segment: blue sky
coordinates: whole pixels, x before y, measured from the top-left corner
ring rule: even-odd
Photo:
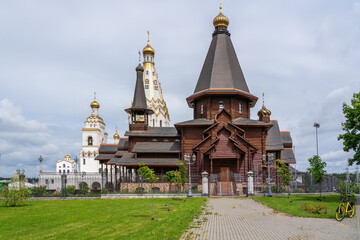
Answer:
[[[212,20],[218,13],[218,1],[45,1],[0,1],[0,176],[12,176],[16,169],[25,169],[30,176],[35,176],[39,170],[37,158],[41,153],[44,157],[44,171],[55,171],[55,162],[68,153],[73,157],[81,151],[81,129],[90,111],[89,105],[93,98],[93,92],[97,91],[97,99],[101,105],[100,114],[107,124],[106,129],[111,138],[117,125],[120,135],[128,129],[126,109],[131,102],[135,80],[135,69],[138,59],[137,52],[145,46],[149,29],[151,44],[156,52],[156,67],[170,114],[172,124],[192,118],[192,109],[188,108],[185,98],[192,94],[210,43],[213,30]],[[359,92],[360,60],[360,1],[280,1],[229,1],[223,0],[223,12],[230,20],[229,30],[241,66],[251,93],[259,97],[264,91],[266,105],[272,112],[271,118],[279,120],[281,130],[290,130],[294,141],[299,170],[305,170],[308,166],[306,159],[316,154],[314,122],[319,122],[319,154],[327,163],[328,172],[344,171],[349,154],[342,151],[342,143],[337,141],[337,136],[341,133],[342,103],[349,102],[354,92]],[[256,113],[261,107],[261,99],[252,110],[252,118],[257,119]]]

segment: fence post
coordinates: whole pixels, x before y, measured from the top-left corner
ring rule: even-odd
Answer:
[[[209,174],[205,171],[203,172],[202,173],[202,196],[204,196],[208,197],[209,195],[209,180],[208,178]]]
[[[247,196],[253,196],[254,194],[254,188],[253,173],[254,172],[250,171],[247,174],[247,179],[248,181],[247,182],[248,184],[247,189],[248,187]]]

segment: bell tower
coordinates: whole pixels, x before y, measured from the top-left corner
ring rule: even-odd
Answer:
[[[140,52],[139,53],[139,63],[136,69],[137,76],[136,81],[133,100],[132,105],[130,108],[124,110],[130,115],[129,122],[129,129],[130,131],[139,130],[147,130],[149,126],[149,114],[153,114],[153,110],[152,110],[147,107],[146,100],[145,92],[143,82],[143,77],[144,69],[141,65]]]
[[[95,160],[95,158],[98,154],[100,144],[106,143],[108,134],[106,133],[104,120],[99,116],[99,111],[100,105],[96,99],[96,93],[94,93],[94,99],[90,106],[92,110],[91,115],[87,118],[85,122],[85,126],[82,130],[82,150],[80,153],[80,172],[99,172],[99,161]]]

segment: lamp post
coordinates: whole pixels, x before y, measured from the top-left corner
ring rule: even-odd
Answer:
[[[320,124],[315,122],[314,125],[314,126],[316,129],[316,145],[317,157],[318,155],[318,129],[320,126]]]
[[[266,196],[271,197],[272,197],[271,187],[270,174],[270,165],[275,158],[275,157],[274,153],[270,153],[266,155],[266,154],[263,155],[263,159],[264,163],[266,160],[266,156],[268,159],[268,163],[267,161],[268,165],[268,195]]]
[[[38,159],[40,163],[40,173],[42,173],[42,164],[43,158],[40,154],[40,157]]]
[[[77,173],[78,171],[78,161],[79,161],[76,155],[74,159],[75,163],[75,168],[74,172]]]
[[[189,168],[189,188],[187,197],[190,198],[192,197],[192,191],[191,187],[192,189],[191,180],[191,165],[195,163],[196,159],[196,156],[194,152],[192,156],[188,155],[190,154],[185,154],[184,157],[184,161],[188,164]]]

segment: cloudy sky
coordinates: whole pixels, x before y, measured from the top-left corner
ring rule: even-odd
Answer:
[[[156,67],[170,114],[172,124],[193,118],[184,98],[192,94],[210,43],[213,30],[212,20],[218,13],[218,0],[180,1],[159,0],[147,1],[69,1],[13,1],[0,1],[0,176],[12,176],[16,169],[24,169],[29,176],[36,176],[39,169],[38,156],[44,155],[44,171],[55,171],[55,162],[68,153],[73,157],[81,151],[81,131],[86,117],[90,115],[90,104],[95,90],[101,107],[100,114],[104,118],[110,138],[114,133],[116,124],[121,135],[128,128],[125,110],[131,102],[135,80],[135,70],[138,60],[137,52],[146,45],[147,30],[150,30],[150,41],[156,52]],[[251,93],[259,97],[265,92],[266,105],[272,112],[271,118],[279,120],[280,129],[291,131],[296,151],[297,167],[304,171],[308,166],[306,159],[316,153],[314,122],[319,122],[319,154],[327,163],[327,171],[332,172],[344,171],[349,154],[342,151],[342,143],[337,141],[337,136],[341,133],[342,111],[342,103],[350,101],[352,94],[360,90],[360,0],[317,0],[237,1],[223,0],[223,12],[230,20],[229,31]],[[261,107],[261,99],[252,110],[252,118],[257,119],[256,113]]]

